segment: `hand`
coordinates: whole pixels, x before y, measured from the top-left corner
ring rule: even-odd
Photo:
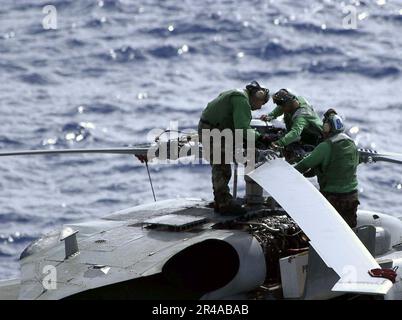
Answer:
[[[280,145],[275,142],[272,142],[270,145],[270,147],[271,149],[276,151],[277,150],[281,148]]]
[[[269,122],[273,120],[273,117],[268,115],[262,115],[260,118],[260,120],[267,122]]]

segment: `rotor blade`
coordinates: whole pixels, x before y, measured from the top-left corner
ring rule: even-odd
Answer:
[[[379,294],[386,294],[392,286],[391,281],[383,278],[373,278],[367,273],[373,269],[380,268],[376,261],[352,230],[334,208],[312,184],[283,159],[279,158],[263,164],[248,175],[272,196],[296,222],[311,241],[310,243],[326,264],[338,274],[340,279],[332,289],[334,291]]]
[[[382,154],[377,154],[377,155],[373,157],[375,161],[381,161],[394,163],[398,164],[402,164],[402,154],[392,153],[380,153]]]
[[[385,152],[383,153],[379,153],[373,150],[367,149],[359,149],[359,152],[362,157],[368,159],[366,158],[371,157],[374,162],[378,162],[382,161],[383,162],[388,162],[398,164],[402,164],[402,154]]]
[[[140,156],[143,155],[147,155],[148,150],[149,152],[150,145],[145,145],[143,146],[134,147],[114,148],[110,148],[88,149],[65,149],[43,150],[27,150],[4,152],[0,152],[0,157],[13,156],[36,155],[41,155],[64,154],[79,154],[90,153],[95,154],[93,153],[104,154],[123,154]]]

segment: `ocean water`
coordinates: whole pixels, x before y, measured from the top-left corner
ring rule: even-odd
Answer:
[[[232,88],[239,88],[254,79],[273,91],[286,87],[306,97],[320,113],[333,106],[344,116],[360,145],[393,152],[402,152],[402,4],[400,0],[357,1],[313,0],[309,1],[225,0],[182,1],[172,0],[109,0],[51,1],[57,11],[57,30],[43,29],[43,8],[50,1],[30,0],[2,0],[0,8],[0,145],[1,151],[26,149],[57,148],[119,147],[148,141],[146,136],[152,128],[168,128],[171,121],[177,121],[181,129],[195,128],[202,108],[221,91]],[[153,201],[144,165],[129,156],[97,155],[71,155],[63,156],[0,158],[0,279],[19,276],[18,256],[28,243],[41,235],[66,223],[100,217],[117,210]],[[362,208],[376,210],[402,217],[402,167],[389,164],[373,164],[359,167],[359,176]],[[157,199],[188,197],[212,198],[209,166],[179,165],[150,165]],[[352,4],[357,10],[357,24],[355,29],[347,29],[342,23],[346,14],[342,10]],[[270,110],[274,107],[271,101],[263,110]]]

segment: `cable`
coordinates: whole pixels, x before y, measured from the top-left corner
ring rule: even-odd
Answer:
[[[145,160],[145,163],[148,175],[149,181],[150,183],[153,196],[155,202],[157,201],[156,198],[154,189],[150,173],[149,169],[148,162],[149,161]]]
[[[234,162],[234,172],[233,189],[233,197],[236,201],[237,197],[237,193],[238,177],[238,164],[235,160]]]

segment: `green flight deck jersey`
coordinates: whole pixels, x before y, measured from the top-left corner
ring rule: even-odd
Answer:
[[[360,157],[354,141],[344,134],[339,134],[326,140],[318,145],[311,154],[298,163],[295,167],[299,172],[304,173],[310,168],[314,170],[318,178],[318,182],[320,186],[320,191],[331,193],[349,193],[358,190],[357,174],[356,173],[358,164],[360,163]]]
[[[299,96],[296,98],[300,105],[294,112],[285,114],[284,116],[284,120],[288,133],[276,142],[279,145],[283,147],[295,142],[300,138],[303,143],[314,145],[317,145],[321,138],[323,125],[322,121],[312,107],[303,96]],[[284,114],[282,107],[278,106],[268,115],[271,117],[276,118]]]
[[[249,126],[252,118],[248,92],[245,90],[230,90],[222,93],[216,98],[210,102],[204,110],[201,117],[202,121],[207,122],[215,128],[222,130],[227,129],[235,130],[236,129],[243,129],[245,139],[247,136],[247,130],[252,130],[257,140],[261,135]]]

